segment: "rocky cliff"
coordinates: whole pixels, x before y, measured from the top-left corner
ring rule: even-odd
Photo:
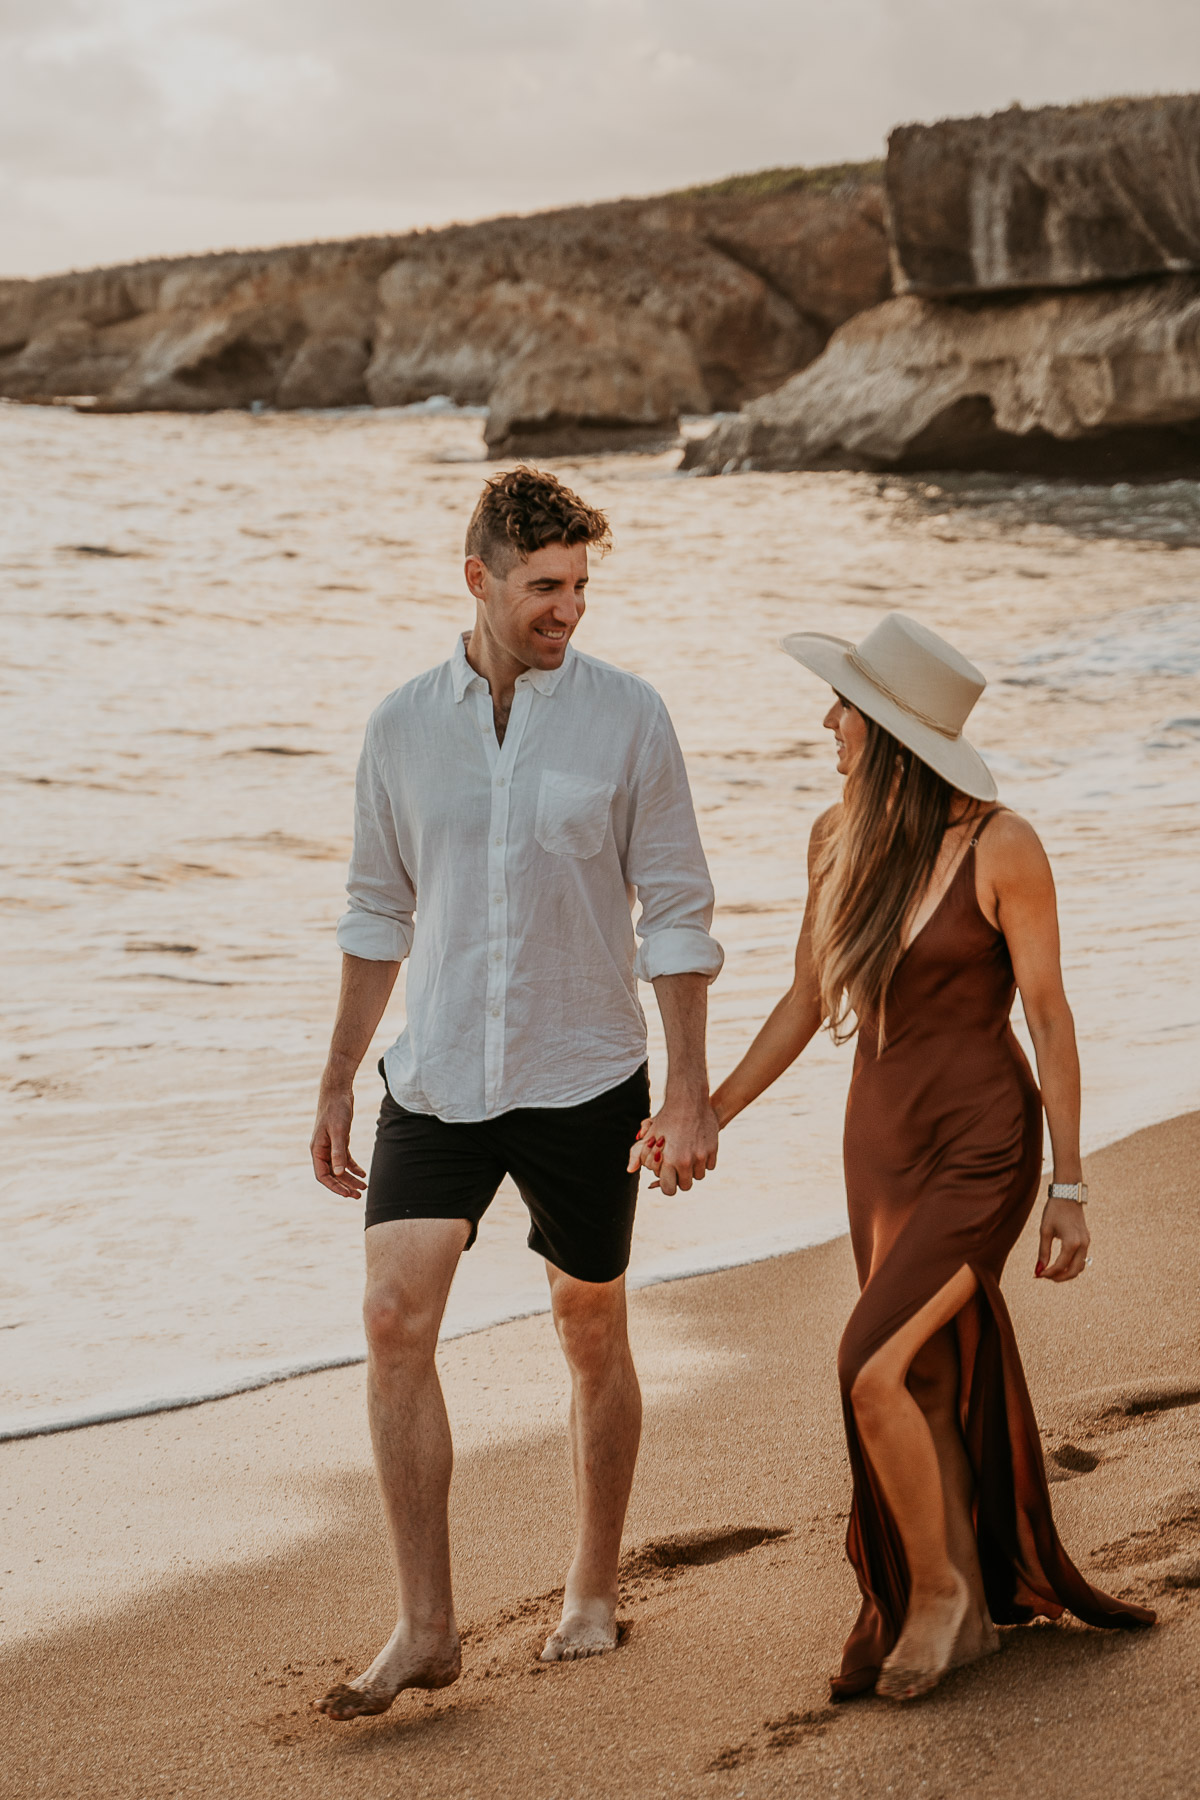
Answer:
[[[0,395],[24,399],[87,395],[103,410],[208,410],[260,403],[282,407],[409,403],[437,393],[490,408],[488,442],[501,453],[654,444],[673,436],[680,412],[731,408],[768,391],[816,358],[838,324],[891,292],[882,192],[877,164],[820,171],[775,171],[647,201],[621,202],[397,237],[164,261],[32,281],[0,281]]]
[[[701,443],[693,463],[713,473],[746,468],[992,468],[1104,476],[1150,466],[1200,465],[1200,276],[1178,276],[1161,283],[1043,295],[1020,304],[1005,300],[954,306],[904,295],[859,316],[840,329],[821,358],[774,393],[754,403]]]
[[[1155,469],[1200,471],[1200,96],[1054,109],[899,129],[890,138],[885,182],[897,297],[844,323],[813,364],[688,448],[687,464],[710,474],[750,468],[992,468],[1103,475]]]
[[[886,177],[897,291],[936,296],[1040,287],[1075,287],[1200,268],[1200,96],[1169,96],[1024,111],[1017,106],[995,116],[896,128],[889,141]]]

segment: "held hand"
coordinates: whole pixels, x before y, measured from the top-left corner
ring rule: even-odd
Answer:
[[[1090,1237],[1084,1214],[1084,1207],[1075,1200],[1055,1199],[1046,1203],[1041,1222],[1038,1259],[1034,1277],[1060,1282],[1071,1280],[1083,1272],[1086,1266]],[[1055,1239],[1061,1245],[1057,1259],[1051,1261]]]
[[[629,1172],[645,1165],[657,1176],[663,1193],[671,1198],[678,1190],[687,1191],[717,1164],[718,1125],[708,1098],[679,1101],[668,1098],[656,1116],[645,1123],[631,1151]]]
[[[366,1182],[365,1172],[350,1155],[349,1140],[353,1111],[353,1090],[321,1090],[317,1118],[310,1144],[313,1169],[317,1181],[339,1196],[358,1199],[363,1194]]]

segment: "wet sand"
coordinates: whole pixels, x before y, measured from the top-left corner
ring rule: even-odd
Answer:
[[[571,1509],[561,1428],[567,1389],[545,1318],[511,1323],[443,1347],[442,1358],[459,1447],[453,1499],[458,1599],[467,1644],[462,1682],[437,1696],[404,1695],[384,1718],[335,1727],[306,1710],[309,1699],[371,1657],[389,1627],[389,1580],[366,1443],[359,1370],[334,1371],[182,1412],[0,1446],[6,1513],[1,1790],[5,1796],[417,1796],[486,1800],[578,1800],[582,1796],[947,1796],[1194,1796],[1200,1762],[1200,1234],[1200,1112],[1132,1135],[1089,1159],[1096,1264],[1080,1282],[1060,1291],[1032,1281],[1032,1233],[1011,1257],[1006,1286],[1045,1440],[1060,1531],[1091,1579],[1160,1607],[1161,1627],[1149,1634],[1103,1634],[1069,1623],[1005,1630],[1003,1655],[953,1677],[931,1698],[905,1710],[873,1698],[830,1709],[825,1684],[855,1610],[855,1587],[841,1550],[848,1491],[832,1360],[855,1285],[845,1239],[767,1262],[645,1290],[634,1297],[634,1333],[648,1398],[644,1449],[629,1522],[623,1645],[601,1661],[545,1669],[536,1663],[569,1547]]]

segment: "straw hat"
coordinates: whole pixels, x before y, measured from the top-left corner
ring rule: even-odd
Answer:
[[[781,641],[786,652],[824,680],[865,715],[878,723],[938,774],[967,796],[986,801],[996,798],[996,783],[982,759],[962,735],[963,725],[987,682],[980,671],[940,636],[900,612],[887,615],[858,645],[818,632],[795,632]]]

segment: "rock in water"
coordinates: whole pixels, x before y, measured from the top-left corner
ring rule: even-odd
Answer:
[[[536,346],[506,366],[491,394],[486,432],[488,450],[500,456],[563,455],[600,450],[660,451],[677,440],[680,412],[705,410],[709,401],[692,345],[678,330],[658,329],[648,320],[643,324],[625,321],[594,332],[591,342],[568,339]]]
[[[1200,269],[1200,95],[1128,99],[1025,111],[1017,107],[990,117],[899,127],[889,137],[886,179],[896,292],[936,296],[1037,287],[1072,287],[1162,273]]]
[[[933,301],[905,295],[855,317],[839,330],[817,362],[689,447],[685,465],[712,474],[745,469],[858,468],[992,468],[1100,475],[1152,468],[1200,470],[1200,276],[1181,277],[1016,300]]]

